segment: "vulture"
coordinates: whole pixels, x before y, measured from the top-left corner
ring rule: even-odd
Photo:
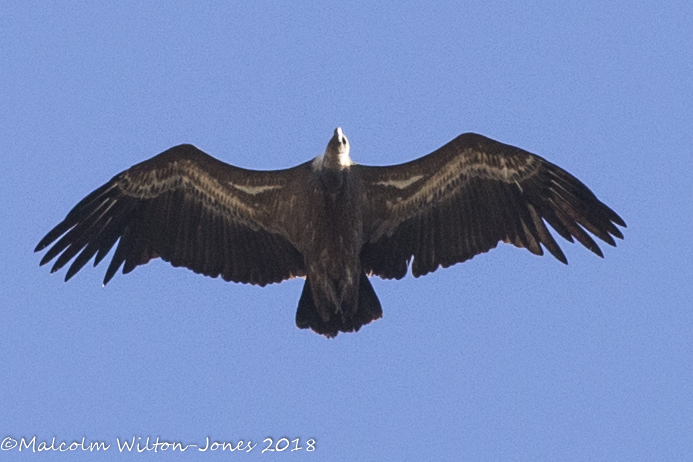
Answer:
[[[296,323],[299,328],[308,328],[329,338],[341,332],[353,332],[383,315],[381,305],[368,276],[401,280],[410,268],[414,278],[467,260],[496,247],[501,240],[542,256],[544,248],[563,264],[568,261],[546,225],[571,243],[574,239],[602,258],[603,254],[589,233],[615,247],[614,237],[621,239],[625,221],[573,175],[539,156],[475,133],[463,134],[428,155],[406,163],[389,166],[362,166],[350,159],[350,144],[340,127],[336,128],[323,154],[298,166],[281,170],[257,171],[240,168],[222,162],[187,143],[174,147],[119,174],[84,198],[37,244],[36,252],[49,248],[39,264],[43,265],[58,257],[50,270],[54,273],[73,259],[64,279],[68,280],[94,257],[94,267],[118,244],[105,274],[104,286],[122,266],[123,275],[156,258],[213,278],[263,286],[296,277],[306,278],[297,308]]]

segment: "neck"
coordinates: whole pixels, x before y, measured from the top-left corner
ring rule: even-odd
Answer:
[[[348,151],[339,153],[331,152],[325,152],[323,155],[323,167],[332,170],[341,170],[348,167],[352,165],[352,162],[349,155]]]

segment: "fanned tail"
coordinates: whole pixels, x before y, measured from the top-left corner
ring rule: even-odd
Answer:
[[[356,332],[364,325],[382,317],[382,308],[378,298],[366,274],[362,271],[359,283],[358,307],[342,305],[340,313],[334,309],[329,311],[331,314],[327,320],[323,319],[315,305],[309,277],[307,277],[298,305],[296,317],[296,323],[299,328],[310,328],[315,332],[330,338],[336,337],[339,332]]]

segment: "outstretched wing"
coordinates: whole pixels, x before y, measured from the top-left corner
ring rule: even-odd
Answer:
[[[281,198],[307,167],[303,165],[282,171],[252,171],[230,166],[206,154],[192,145],[181,145],[172,148],[119,174],[79,202],[62,221],[41,240],[34,251],[41,251],[55,242],[41,260],[41,266],[59,255],[50,272],[55,272],[76,256],[65,277],[66,282],[93,257],[95,267],[119,239],[118,245],[105,275],[105,285],[124,263],[124,274],[154,258],[160,257],[174,266],[186,267],[198,273],[231,281],[264,285],[304,274],[303,258],[291,242],[283,223],[289,211]]]
[[[614,225],[627,226],[616,213],[603,203],[579,180],[564,170],[540,157],[515,147],[498,142],[477,134],[468,133],[460,136],[429,155],[405,164],[386,167],[357,166],[364,185],[364,226],[369,239],[362,251],[362,263],[366,271],[384,278],[403,278],[413,255],[412,272],[416,277],[469,259],[495,247],[501,241],[525,248],[537,255],[543,255],[542,245],[561,262],[568,263],[565,256],[544,223],[550,224],[559,235],[571,242],[574,238],[597,255],[603,256],[598,246],[585,230],[613,246],[615,242],[612,236],[623,239],[622,232]]]

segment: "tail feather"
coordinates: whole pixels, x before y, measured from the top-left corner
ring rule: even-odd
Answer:
[[[358,306],[351,309],[344,306],[340,313],[335,309],[331,311],[331,315],[327,321],[321,317],[315,305],[309,278],[307,278],[299,301],[296,317],[296,323],[299,328],[310,328],[314,331],[329,338],[333,338],[340,332],[356,332],[364,325],[382,317],[382,308],[378,298],[366,274],[362,272],[359,284]]]

